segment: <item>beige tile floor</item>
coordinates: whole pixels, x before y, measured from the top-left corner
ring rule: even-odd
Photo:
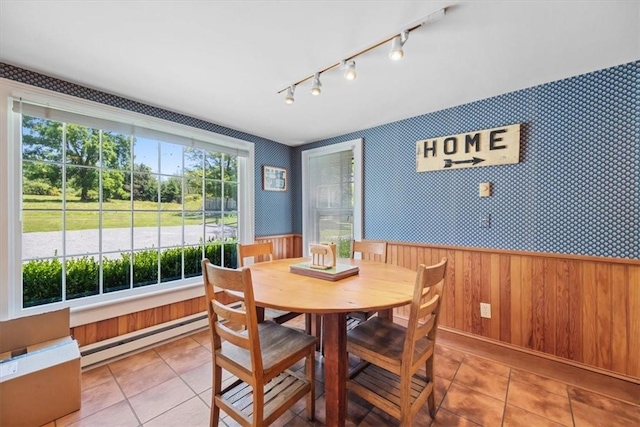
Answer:
[[[436,382],[435,397],[438,408],[435,421],[429,418],[427,408],[421,411],[414,424],[421,426],[640,426],[640,407],[608,397],[605,389],[598,393],[587,391],[553,379],[536,375],[441,345],[437,345],[435,364]],[[48,427],[75,426],[208,426],[211,392],[211,348],[207,330],[84,372],[82,376],[82,409],[50,423]],[[323,369],[322,358],[318,356],[316,361],[317,371],[316,421],[310,422],[306,419],[303,399],[276,421],[276,426],[323,426],[325,408],[323,390]],[[356,397],[350,394],[346,426],[393,426],[399,424],[396,420]],[[229,418],[224,416],[220,426],[232,426],[237,425]]]

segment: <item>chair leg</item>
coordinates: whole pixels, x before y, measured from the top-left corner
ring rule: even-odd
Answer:
[[[436,414],[435,407],[435,403],[434,392],[433,389],[428,398],[429,413],[431,418],[434,419],[435,419],[435,412]]]
[[[410,415],[406,414],[405,414],[402,419],[400,425],[402,427],[412,427]]]
[[[434,396],[435,392],[434,363],[434,355],[432,354],[426,361],[425,371],[428,381],[432,383],[432,390],[428,398],[429,412],[432,419],[436,418],[435,417],[435,400]]]
[[[400,383],[400,405],[401,421],[400,425],[403,427],[411,427],[411,379],[408,371],[403,375],[401,376]]]
[[[305,368],[306,372],[306,379],[310,382],[311,386],[310,391],[306,396],[307,418],[311,421],[313,421],[315,417],[315,349],[311,349],[309,353],[306,358]]]
[[[213,372],[213,377],[212,381],[213,385],[211,402],[210,421],[210,427],[217,427],[219,423],[220,412],[220,408],[216,405],[215,401],[215,397],[221,393],[222,375],[222,369],[218,366],[214,365]]]
[[[258,385],[252,384],[253,394],[253,412],[252,416],[253,426],[262,426],[264,423],[264,385]]]

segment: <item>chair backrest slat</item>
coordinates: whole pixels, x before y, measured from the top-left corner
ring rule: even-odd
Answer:
[[[227,341],[232,344],[238,347],[243,348],[249,350],[251,343],[247,335],[242,335],[237,331],[228,327],[223,323],[219,322],[215,324],[215,333],[218,334],[221,339]]]
[[[447,259],[443,257],[440,262],[431,266],[419,265],[416,280],[407,327],[407,332],[403,352],[403,362],[411,366],[415,347],[417,341],[427,336],[433,340],[437,329],[440,307],[441,307],[445,273],[447,264]],[[426,302],[422,302],[425,297],[432,293],[436,294]],[[420,319],[424,319],[424,323],[420,323]]]
[[[430,300],[425,303],[421,304],[418,313],[418,318],[421,319],[429,315],[431,315],[439,303],[439,299],[440,299],[439,295],[435,294]]]
[[[416,330],[416,336],[421,337],[427,336],[431,331],[435,325],[435,316],[431,315],[430,315],[425,322],[419,322],[417,327]]]
[[[367,260],[381,262],[386,262],[387,254],[387,241],[363,240],[359,241],[353,240],[351,241],[350,259],[354,259],[354,253],[360,253],[363,260]]]
[[[254,262],[271,261],[273,260],[273,254],[274,252],[272,240],[267,242],[263,242],[248,244],[238,244],[238,263],[239,267],[243,267],[245,264],[245,258],[254,257]]]
[[[213,309],[219,319],[224,319],[231,323],[241,325],[245,325],[246,320],[246,314],[244,310],[227,305],[223,304],[216,300],[211,302],[213,305]]]

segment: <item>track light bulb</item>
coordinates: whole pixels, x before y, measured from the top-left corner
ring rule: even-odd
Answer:
[[[316,96],[321,94],[321,89],[322,85],[320,81],[319,74],[320,73],[315,73],[312,82],[312,86],[310,91],[312,95]]]
[[[400,36],[396,36],[392,41],[392,45],[391,49],[389,53],[389,58],[392,60],[396,61],[402,59],[404,53],[402,49],[401,41],[400,40]]]
[[[287,90],[287,93],[285,99],[285,103],[288,104],[293,104],[295,100],[294,97],[295,86],[291,85]]]
[[[342,67],[344,70],[344,75],[345,79],[350,80],[355,80],[357,76],[357,74],[355,68],[355,61],[352,60],[347,62],[346,61],[342,61],[343,65]]]
[[[402,48],[404,44],[408,38],[408,32],[404,30],[401,34],[393,38],[390,52],[389,53],[389,58],[392,60],[397,61],[403,58],[404,53]]]

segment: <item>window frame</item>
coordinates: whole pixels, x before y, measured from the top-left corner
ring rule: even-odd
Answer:
[[[0,133],[0,199],[6,201],[0,208],[0,321],[45,312],[64,307],[71,307],[71,326],[80,325],[197,297],[202,295],[201,278],[197,277],[162,283],[149,287],[140,287],[120,292],[26,308],[22,308],[22,248],[21,244],[22,197],[20,185],[22,172],[21,139],[21,115],[12,113],[12,101],[22,99],[59,109],[156,130],[207,143],[247,152],[247,157],[238,156],[238,241],[250,241],[254,240],[255,150],[253,143],[162,119],[134,112],[1,78],[0,79],[0,128],[7,130]]]

